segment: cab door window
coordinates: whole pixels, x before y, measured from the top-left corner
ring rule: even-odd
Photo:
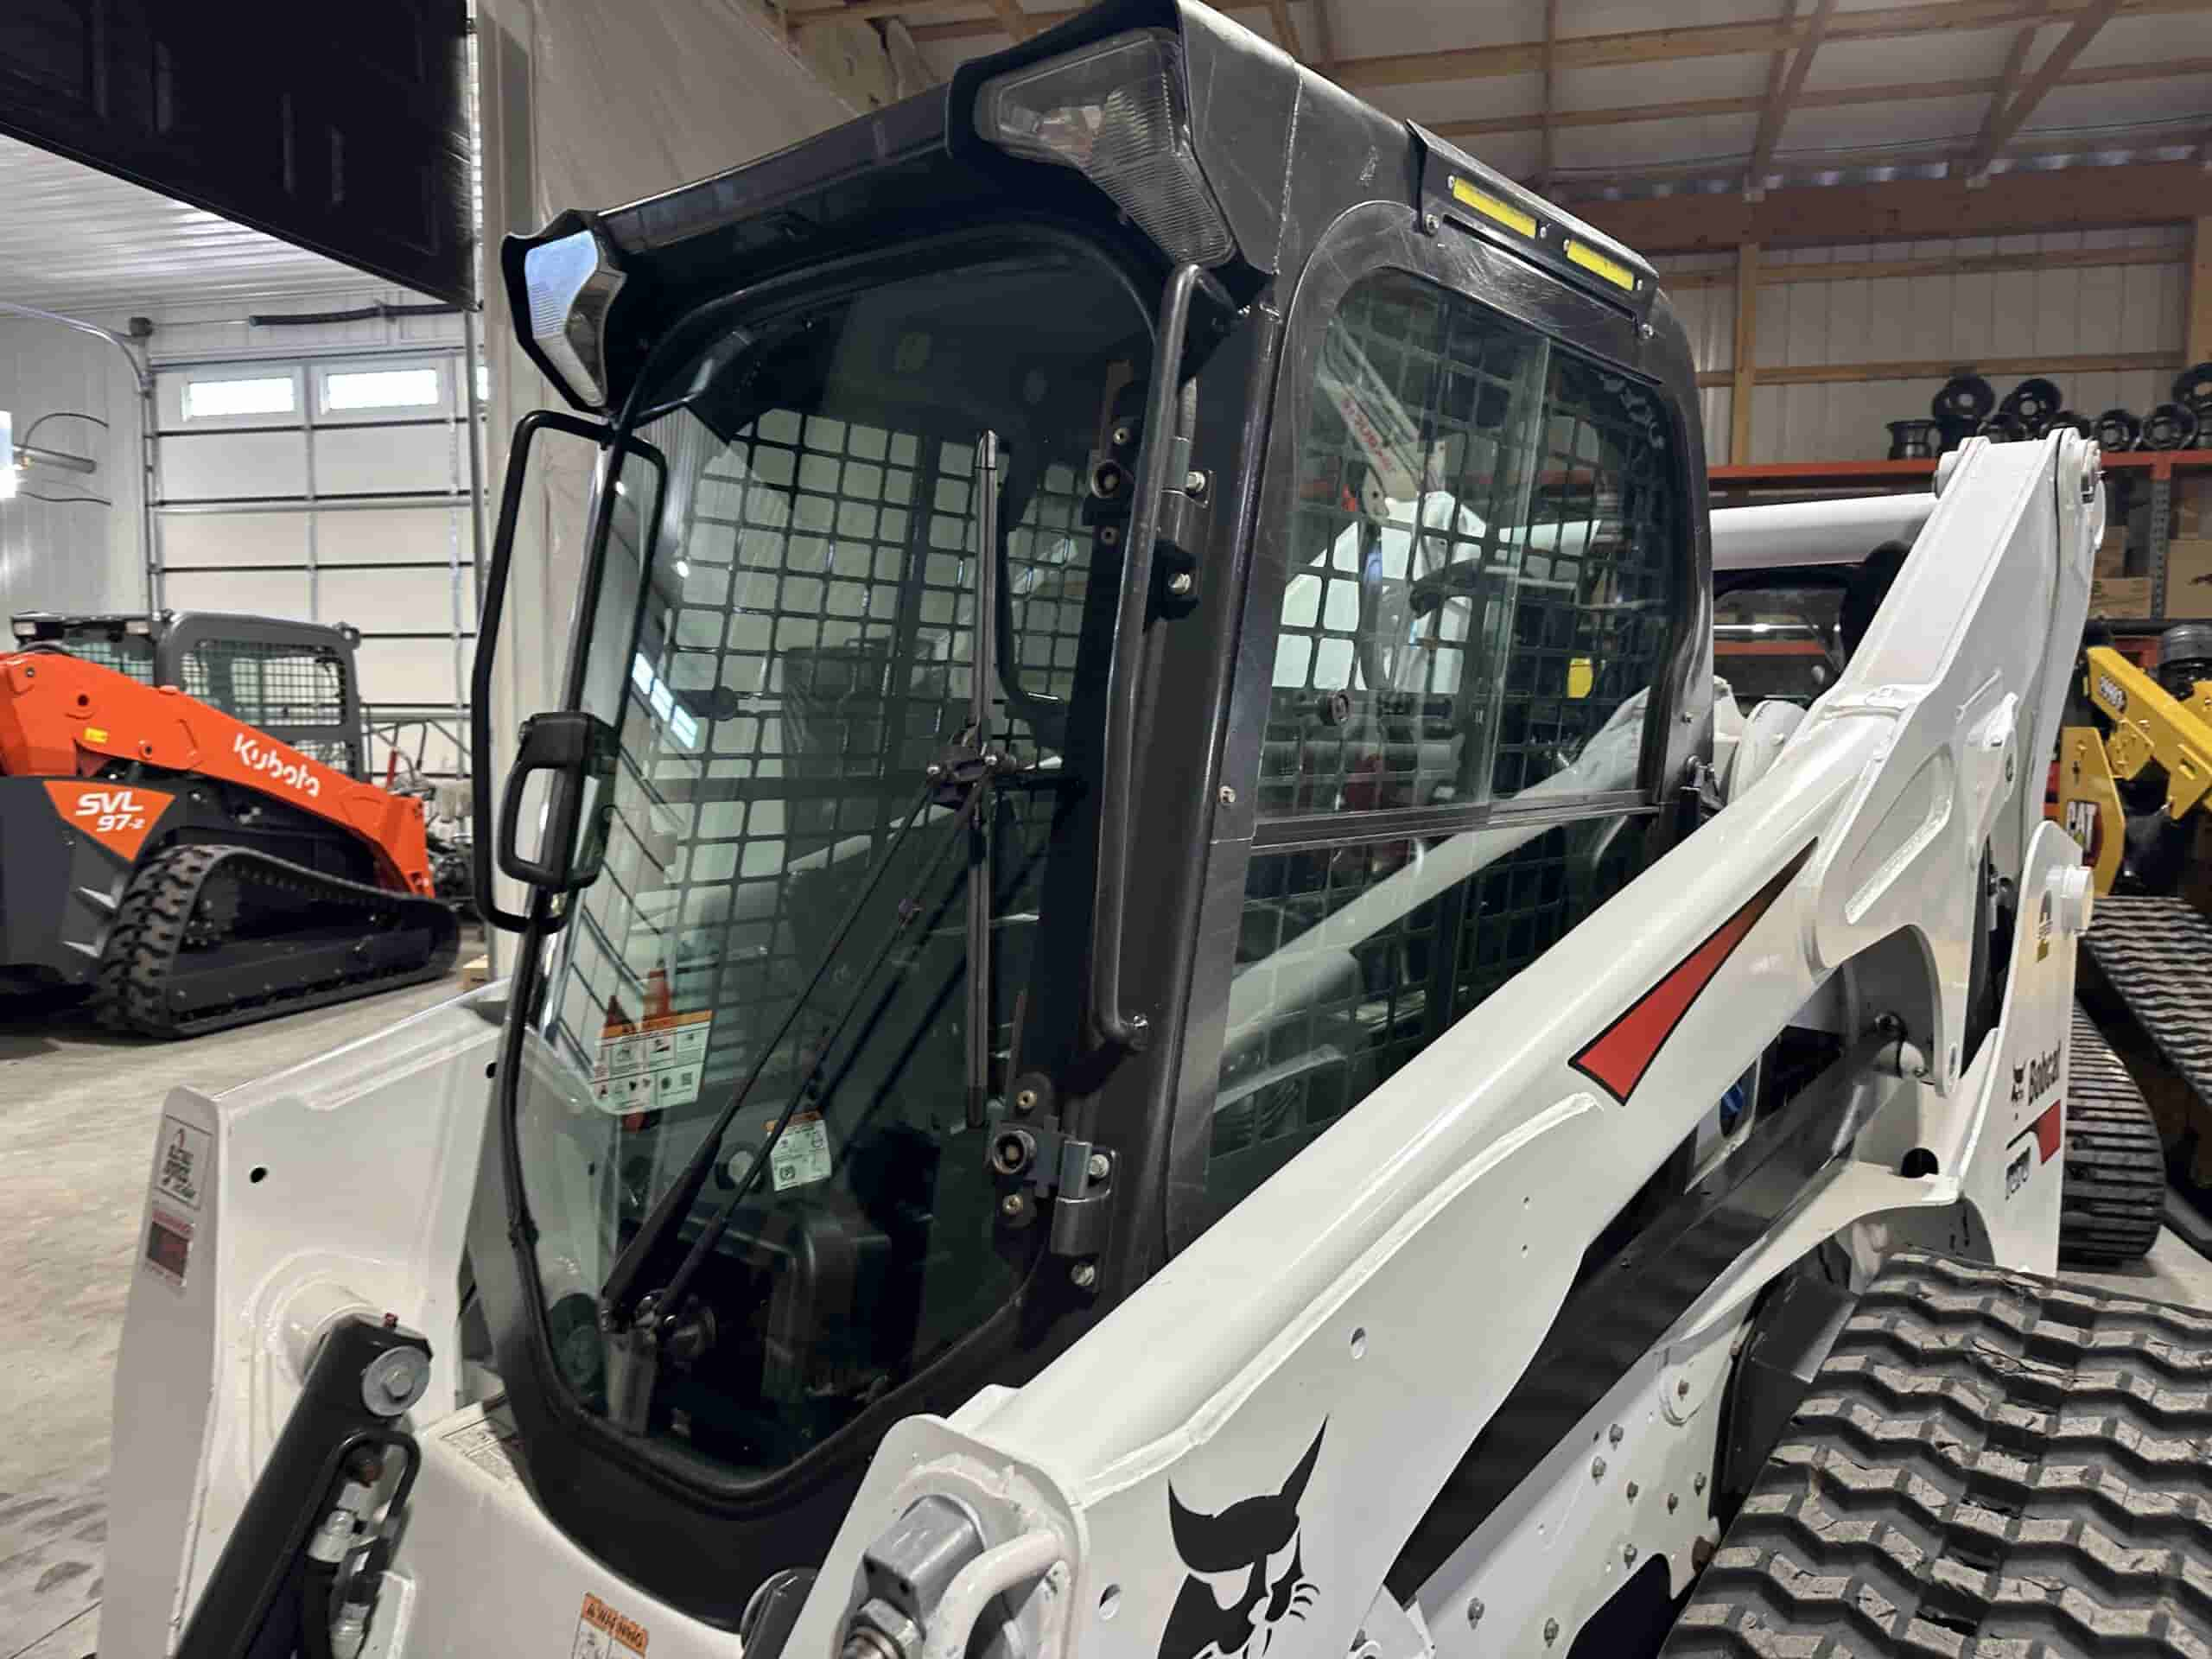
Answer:
[[[1677,442],[1662,401],[1648,385],[1489,308],[1402,272],[1381,272],[1354,285],[1326,327],[1305,403],[1246,892],[1207,1161],[1206,1211],[1217,1216],[1605,900],[1639,869],[1650,801],[1641,764],[1651,691],[1669,649],[1671,594],[1690,565]]]

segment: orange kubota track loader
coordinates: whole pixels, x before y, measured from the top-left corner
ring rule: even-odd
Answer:
[[[305,750],[359,767],[359,700],[353,689],[352,636],[338,629],[204,614],[131,620],[18,618],[16,649],[0,657],[0,986],[88,988],[105,1023],[152,1035],[187,1036],[431,978],[449,969],[458,945],[457,919],[434,895],[421,804],[359,780]],[[350,738],[312,741],[308,721],[350,714]],[[278,725],[301,747],[270,734]]]

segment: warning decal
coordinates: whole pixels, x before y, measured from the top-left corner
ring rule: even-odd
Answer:
[[[148,1268],[178,1290],[183,1289],[194,1229],[191,1223],[156,1205],[151,1206],[144,1258]]]
[[[818,1111],[795,1112],[772,1148],[771,1174],[773,1189],[779,1192],[791,1187],[827,1179],[833,1170],[826,1125]]]
[[[646,1651],[649,1637],[646,1629],[636,1621],[625,1618],[595,1596],[588,1593],[584,1598],[570,1659],[641,1659]]]
[[[163,1116],[156,1190],[162,1195],[194,1211],[200,1210],[211,1141],[209,1133],[172,1116]]]
[[[594,1060],[594,1078],[597,1104],[607,1110],[624,1114],[690,1105],[698,1099],[713,1019],[711,1012],[651,1014],[635,1020],[609,1017],[600,1039]]]

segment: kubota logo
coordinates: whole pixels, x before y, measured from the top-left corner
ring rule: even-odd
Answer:
[[[258,771],[312,798],[320,797],[320,781],[304,762],[287,760],[281,753],[241,732],[234,737],[233,753],[250,769]]]

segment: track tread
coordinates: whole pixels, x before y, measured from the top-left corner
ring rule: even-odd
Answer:
[[[2067,1099],[2060,1253],[2069,1262],[2102,1264],[2136,1260],[2150,1249],[2162,1224],[2167,1178],[2164,1153],[2157,1125],[2131,1077],[2086,1014],[2077,1007],[2073,1016]]]
[[[145,861],[130,879],[105,942],[95,980],[94,1012],[108,1027],[157,1038],[189,1036],[433,979],[447,971],[458,951],[458,927],[450,911],[431,900],[333,878],[250,849],[213,843],[168,848]],[[183,951],[198,944],[218,950],[236,910],[210,880],[219,874],[316,902],[359,906],[365,936],[410,911],[432,922],[433,944],[424,959],[397,968],[366,963],[358,972],[203,1007],[183,1007],[169,976]]]
[[[2088,1654],[2212,1659],[2212,1318],[2187,1310],[1911,1250],[1892,1256],[1861,1300],[1700,1582],[1663,1651],[1671,1659],[1726,1656],[1755,1659],[2068,1659]]]

